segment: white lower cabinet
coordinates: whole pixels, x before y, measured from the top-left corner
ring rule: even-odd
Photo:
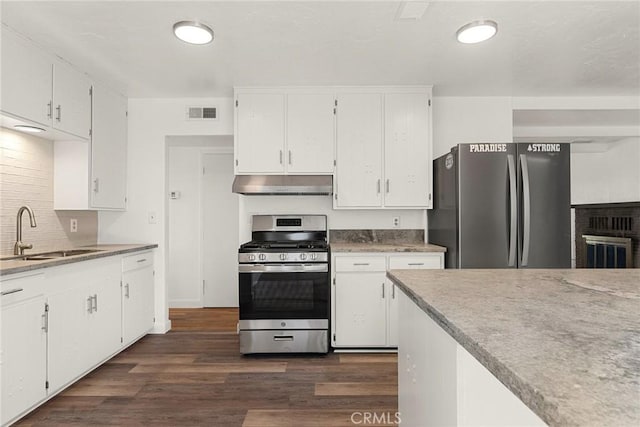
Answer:
[[[139,254],[124,257],[122,261],[122,336],[124,345],[128,345],[147,333],[153,327],[154,321],[154,277],[153,252],[144,252]]]
[[[0,422],[3,426],[10,424],[96,367],[148,332],[153,326],[154,299],[153,252],[147,251],[123,257],[117,255],[53,267],[29,273],[20,273],[0,278],[2,312],[1,333],[1,413]],[[129,286],[121,286],[125,281]]]
[[[509,390],[452,337],[423,311],[404,292],[398,291],[399,320],[398,365],[398,408],[401,415],[401,425],[410,427],[421,426],[540,426],[547,425]]]
[[[47,344],[45,298],[43,294],[43,274],[32,274],[2,281],[0,287],[2,292],[1,325],[1,361],[2,375],[0,423],[5,425],[25,410],[33,407],[39,402],[46,398],[46,366]]]
[[[56,291],[49,296],[49,387],[52,392],[66,386],[119,350],[121,343],[121,327],[120,280],[121,270],[119,257],[109,257],[77,264],[72,268],[65,266],[53,269],[49,278],[55,285]]]
[[[386,253],[342,253],[334,254],[332,266],[333,270],[332,301],[332,347],[337,348],[393,348],[398,346],[398,315],[397,298],[399,291],[393,283],[385,277],[387,269],[436,268],[444,268],[442,253],[415,254],[409,255]]]

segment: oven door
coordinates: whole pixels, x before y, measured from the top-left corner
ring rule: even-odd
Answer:
[[[328,264],[323,263],[315,264],[240,264],[239,269],[239,316],[241,320],[276,319],[328,319],[329,311],[329,277]]]

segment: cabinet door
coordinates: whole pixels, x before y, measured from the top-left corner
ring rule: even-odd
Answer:
[[[333,94],[320,93],[316,94],[288,94],[287,99],[287,172],[291,174],[301,173],[328,174],[333,173],[334,149],[334,103],[335,99]]]
[[[382,127],[382,94],[339,94],[338,99],[336,126],[337,139],[336,194],[335,207],[380,207],[382,203],[382,140],[383,136]]]
[[[87,343],[90,348],[88,364],[92,367],[106,359],[120,349],[122,341],[122,333],[121,323],[122,313],[120,280],[121,282],[121,268],[119,262],[100,268],[92,279],[90,294],[94,297],[93,306],[93,311],[88,318],[89,323],[88,327],[91,332],[91,336]]]
[[[70,134],[86,139],[90,138],[91,120],[91,83],[86,75],[61,62],[54,63],[53,86],[53,127]]]
[[[49,338],[48,373],[51,392],[55,392],[76,378],[89,367],[86,356],[86,347],[90,332],[87,325],[88,311],[91,305],[89,293],[76,286],[72,288],[49,296]]]
[[[92,127],[91,150],[91,207],[96,208],[124,210],[126,193],[126,161],[127,139],[127,99],[103,86],[94,84],[92,94]]]
[[[430,203],[429,197],[430,189],[429,182],[431,174],[429,115],[429,96],[425,94],[386,94],[385,99],[385,190],[384,205],[390,207],[428,207]]]
[[[15,34],[3,29],[2,34],[1,89],[1,100],[0,104],[2,111],[47,126],[51,126],[52,102],[52,61],[46,54]]]
[[[40,295],[23,301],[2,306],[2,397],[1,401],[2,413],[1,421],[2,426],[40,401],[46,398],[46,350],[47,335],[44,327],[45,301],[44,296]]]
[[[236,173],[283,173],[285,157],[284,149],[285,133],[285,101],[284,94],[262,93],[242,93],[237,95],[236,120],[236,144],[237,162]]]
[[[123,274],[123,334],[124,345],[128,345],[148,332],[153,327],[154,319],[154,283],[153,266],[152,264]]]
[[[386,345],[386,305],[385,272],[370,272],[342,273],[338,272],[335,276],[336,281],[335,286],[335,346],[364,347],[380,347]]]
[[[388,279],[386,279],[387,287],[388,314],[387,331],[387,345],[391,347],[398,347],[398,342],[398,293],[399,291],[394,283]]]

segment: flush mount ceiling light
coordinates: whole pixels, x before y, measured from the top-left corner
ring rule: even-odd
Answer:
[[[462,43],[469,44],[477,43],[488,40],[497,33],[497,23],[490,20],[481,20],[472,22],[463,26],[456,32],[457,40]]]
[[[27,125],[14,125],[15,129],[27,132],[33,133],[37,133],[44,132],[44,129],[38,127]]]
[[[173,25],[173,31],[177,38],[187,43],[200,45],[210,43],[213,39],[213,30],[206,25],[195,21],[180,21]]]

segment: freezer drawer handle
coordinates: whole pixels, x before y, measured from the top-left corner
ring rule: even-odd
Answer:
[[[510,214],[510,234],[508,266],[515,266],[517,241],[517,197],[515,163],[514,155],[507,155],[507,162],[509,177],[509,182]]]
[[[527,266],[528,262],[530,245],[531,212],[530,199],[530,183],[527,159],[526,155],[522,154],[520,158],[523,182],[523,219],[524,223],[522,257],[521,266]]]
[[[294,341],[294,337],[292,336],[274,336],[273,339],[275,341]]]

